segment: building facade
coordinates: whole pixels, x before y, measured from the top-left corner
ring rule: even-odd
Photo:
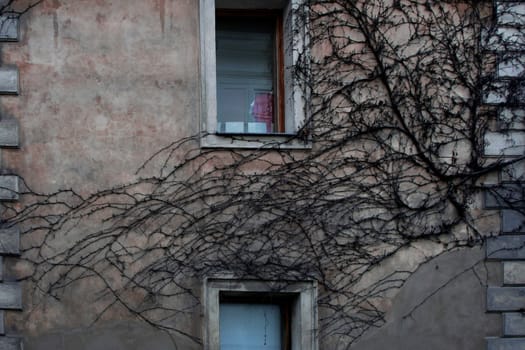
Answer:
[[[1,31],[0,112],[2,227],[0,231],[2,278],[0,289],[1,349],[225,349],[238,347],[260,349],[473,349],[505,350],[525,348],[525,237],[524,188],[525,142],[523,96],[525,1],[440,2],[430,1],[242,0],[45,0],[34,4],[21,1],[4,5]]]

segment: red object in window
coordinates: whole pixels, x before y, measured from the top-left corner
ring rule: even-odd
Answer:
[[[273,122],[273,93],[265,92],[267,93],[257,93],[255,96],[253,111],[254,118],[256,122],[264,122],[266,125],[267,133],[271,133],[273,130],[272,126]]]

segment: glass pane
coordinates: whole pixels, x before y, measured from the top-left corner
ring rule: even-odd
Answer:
[[[218,116],[218,132],[268,133],[274,131],[274,77],[275,19],[263,17],[228,17],[218,16],[216,23],[217,92]],[[241,132],[239,130],[239,123],[243,123]]]
[[[250,304],[220,303],[220,350],[281,350],[281,324],[280,307],[277,305],[265,304]]]

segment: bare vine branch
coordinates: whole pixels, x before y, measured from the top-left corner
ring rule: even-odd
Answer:
[[[200,305],[199,290],[195,286],[203,277],[230,271],[238,277],[290,281],[312,279],[320,283],[320,340],[347,348],[368,329],[384,323],[382,299],[402,286],[415,267],[396,266],[393,270],[383,269],[393,256],[429,243],[432,249],[425,249],[420,264],[447,251],[480,244],[488,233],[478,228],[479,213],[473,204],[482,189],[483,178],[523,162],[524,156],[509,160],[484,158],[483,137],[495,112],[484,104],[484,92],[491,81],[494,58],[488,53],[495,43],[504,43],[494,27],[497,22],[490,1],[366,0],[310,0],[295,12],[309,26],[310,40],[293,72],[309,91],[309,118],[299,136],[313,143],[312,149],[303,151],[268,148],[256,150],[207,150],[198,148],[201,135],[189,136],[159,150],[137,170],[138,177],[157,163],[156,176],[141,178],[135,182],[83,196],[71,189],[49,194],[34,193],[27,184],[22,207],[6,203],[3,213],[8,225],[21,225],[28,245],[22,256],[33,268],[25,278],[36,286],[34,298],[59,297],[64,290],[85,280],[96,281],[103,305],[96,319],[117,304],[154,326],[182,333],[198,343],[200,339],[179,326],[175,316],[195,311]],[[514,197],[497,192],[512,206]]]

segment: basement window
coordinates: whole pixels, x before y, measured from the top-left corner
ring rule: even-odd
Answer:
[[[205,349],[210,350],[310,350],[317,350],[316,325],[316,285],[313,281],[297,282],[281,282],[212,278],[205,281],[205,316],[206,320],[205,335]]]
[[[304,53],[306,27],[304,23],[300,24],[296,13],[302,0],[253,0],[249,1],[235,0],[200,0],[201,76],[202,107],[201,128],[203,135],[201,139],[202,147],[256,148],[263,147],[303,148],[311,146],[303,139],[298,142],[296,136],[300,128],[304,126],[306,113],[305,90],[298,80],[293,77],[293,67],[297,64],[300,54]]]

